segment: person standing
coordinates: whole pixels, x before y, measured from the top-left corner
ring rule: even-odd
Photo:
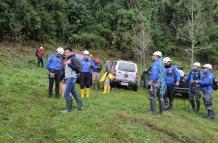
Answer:
[[[56,53],[51,55],[52,56],[49,56],[46,62],[46,67],[49,73],[49,97],[50,99],[53,95],[53,86],[55,80],[55,98],[59,98],[59,92],[60,84],[62,73],[63,64],[63,60],[62,56],[64,52],[64,49],[61,47],[60,47],[56,49],[57,52]]]
[[[202,80],[203,76],[202,71],[201,73],[200,68],[201,64],[199,62],[195,62],[193,65],[193,69],[190,72],[188,77],[189,85],[189,98],[193,111],[196,111],[194,112],[198,113],[200,109],[200,104],[201,92],[201,88],[199,84],[194,81],[198,80]]]
[[[110,93],[111,88],[110,83],[109,73],[110,75],[112,71],[111,61],[110,63],[110,61],[106,61],[106,70],[105,68],[106,77],[104,83],[104,89],[103,94]]]
[[[92,79],[92,85],[95,90],[96,85],[97,83],[98,91],[100,91],[100,75],[99,75],[102,69],[102,64],[101,66],[100,59],[98,58],[96,58],[94,62],[93,68]]]
[[[180,75],[176,67],[171,64],[172,60],[168,57],[165,57],[163,60],[164,66],[165,64],[166,74],[166,78],[165,80],[167,88],[166,93],[164,97],[165,105],[165,109],[169,109],[172,110],[173,108],[173,102],[175,91],[175,86],[178,86],[179,84],[180,79]],[[169,104],[168,106],[168,102],[169,100]]]
[[[203,99],[205,107],[208,111],[208,119],[214,119],[214,116],[215,112],[214,114],[213,103],[213,86],[212,88],[213,82],[215,78],[214,74],[211,72],[212,68],[212,65],[210,64],[206,64],[204,65],[203,66],[203,78],[200,80],[195,80],[194,83],[199,84],[201,87],[201,89],[203,93]]]
[[[90,92],[91,76],[91,71],[93,70],[91,70],[93,66],[92,63],[89,58],[89,51],[86,50],[82,53],[84,54],[84,58],[81,62],[81,65],[82,69],[81,67],[80,79],[81,95],[82,99],[84,97],[85,93],[85,86],[86,88],[86,97],[89,97],[90,96]]]
[[[162,66],[162,60],[161,62],[162,54],[160,51],[155,51],[152,56],[152,60],[153,62],[151,66],[151,70],[150,81],[148,82],[149,90],[149,97],[148,97],[150,101],[150,112],[148,112],[152,115],[154,115],[156,111],[156,104],[155,97],[158,97],[159,103],[159,112],[162,113],[164,108],[164,99],[163,101],[164,92],[165,92],[163,88],[162,87],[165,83],[163,75],[164,70]]]
[[[72,99],[70,93],[72,94],[77,104],[78,110],[81,111],[82,109],[82,103],[77,93],[76,88],[76,84],[77,76],[76,72],[79,71],[79,65],[76,65],[77,62],[74,60],[77,60],[73,54],[72,53],[72,49],[68,48],[65,48],[64,50],[64,54],[66,59],[65,66],[65,74],[66,88],[65,92],[66,102],[66,110],[62,112],[71,112],[72,108]]]
[[[37,61],[37,66],[40,67],[40,63],[43,68],[44,66],[43,58],[44,54],[44,48],[41,46],[38,50],[37,48],[35,53],[37,57],[38,63]]]

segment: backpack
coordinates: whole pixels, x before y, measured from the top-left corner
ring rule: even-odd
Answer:
[[[191,74],[193,74],[192,70],[189,74],[187,80],[188,78],[188,82],[190,80]],[[194,74],[195,77],[197,75],[199,78],[200,76],[200,71],[199,69],[197,74]]]
[[[71,58],[71,63],[67,65],[73,70],[77,72],[75,73],[80,73],[81,71],[81,64],[79,60],[78,60],[74,57]]]
[[[216,78],[215,76],[212,84],[212,86],[213,90],[217,90],[218,88],[218,80],[217,82]]]
[[[35,54],[38,58],[38,55],[39,49],[36,49],[35,52]]]

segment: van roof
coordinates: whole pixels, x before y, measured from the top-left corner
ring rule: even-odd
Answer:
[[[115,60],[112,62],[127,62],[137,64],[132,61],[122,60]]]

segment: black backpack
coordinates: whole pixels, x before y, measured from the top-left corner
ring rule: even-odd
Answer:
[[[75,73],[80,73],[81,71],[81,64],[79,60],[78,60],[74,57],[71,58],[71,63],[67,65],[73,70],[77,72]]]
[[[213,90],[217,90],[218,88],[218,81],[216,80],[216,76],[213,81],[213,82],[212,86]]]

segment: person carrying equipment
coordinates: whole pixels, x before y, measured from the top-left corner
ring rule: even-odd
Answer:
[[[149,90],[150,109],[150,110],[149,114],[154,115],[156,111],[156,104],[155,97],[157,96],[159,100],[159,108],[160,108],[159,112],[162,113],[164,108],[164,102],[163,97],[165,93],[166,87],[165,82],[165,78],[164,67],[162,61],[162,53],[160,51],[156,51],[155,53],[154,51],[152,58],[153,62],[151,66],[151,70],[150,81],[148,82]]]
[[[114,79],[113,75],[111,74],[112,70],[111,62],[110,61],[106,61],[106,65],[105,74],[102,76],[101,81],[104,81],[104,89],[103,94],[110,93],[111,90],[110,81]]]
[[[179,84],[180,79],[180,75],[176,67],[172,65],[171,64],[172,60],[168,57],[165,57],[163,60],[164,66],[165,64],[166,74],[166,78],[165,80],[167,88],[166,93],[164,97],[165,107],[165,109],[169,109],[172,110],[173,108],[173,102],[175,91],[175,86],[178,86]],[[168,103],[168,99],[169,101],[169,106]]]
[[[38,62],[37,65],[39,67],[41,63],[42,67],[44,67],[43,57],[44,55],[44,49],[43,51],[44,48],[42,46],[38,49],[36,49],[35,54],[37,57]]]
[[[202,71],[201,73],[200,68],[201,64],[199,62],[195,62],[193,65],[193,69],[190,72],[188,77],[189,87],[189,98],[193,111],[196,111],[194,112],[198,113],[200,109],[200,104],[201,92],[201,88],[199,84],[194,81],[198,80],[202,80],[203,76]]]
[[[60,47],[55,50],[58,51],[54,54],[48,57],[47,61],[46,62],[46,67],[49,73],[49,97],[50,99],[53,95],[52,96],[53,90],[52,92],[54,82],[55,80],[55,98],[59,98],[59,90],[61,78],[62,74],[61,75],[62,71],[63,60],[62,56],[64,52],[64,49],[61,47]]]
[[[208,119],[214,119],[214,110],[212,106],[213,106],[213,94],[212,96],[213,91],[213,87],[212,87],[215,77],[213,73],[211,72],[212,68],[212,65],[210,64],[206,64],[204,65],[203,66],[203,78],[200,80],[194,80],[194,83],[199,84],[201,87],[201,89],[203,93],[203,99],[205,107],[208,111]]]
[[[82,53],[84,54],[84,58],[81,62],[82,70],[81,68],[80,79],[81,93],[81,97],[83,98],[85,94],[85,89],[84,89],[86,86],[86,96],[88,97],[90,96],[90,92],[91,76],[91,72],[93,67],[92,63],[89,59],[89,51],[86,50]]]
[[[101,66],[100,59],[98,58],[96,58],[94,64],[92,76],[92,86],[95,90],[96,83],[98,87],[98,91],[100,91],[100,75],[99,75],[102,69],[102,64]]]
[[[78,95],[77,96],[76,85],[77,75],[76,73],[79,69],[79,65],[77,65],[75,64],[77,59],[76,59],[74,55],[73,57],[72,50],[73,49],[67,48],[64,49],[64,54],[66,58],[67,61],[65,63],[65,74],[66,88],[65,92],[66,102],[66,110],[62,112],[65,112],[63,113],[70,112],[71,112],[72,108],[72,99],[70,93],[72,94],[77,104],[79,112],[80,111],[82,110],[82,103]]]

